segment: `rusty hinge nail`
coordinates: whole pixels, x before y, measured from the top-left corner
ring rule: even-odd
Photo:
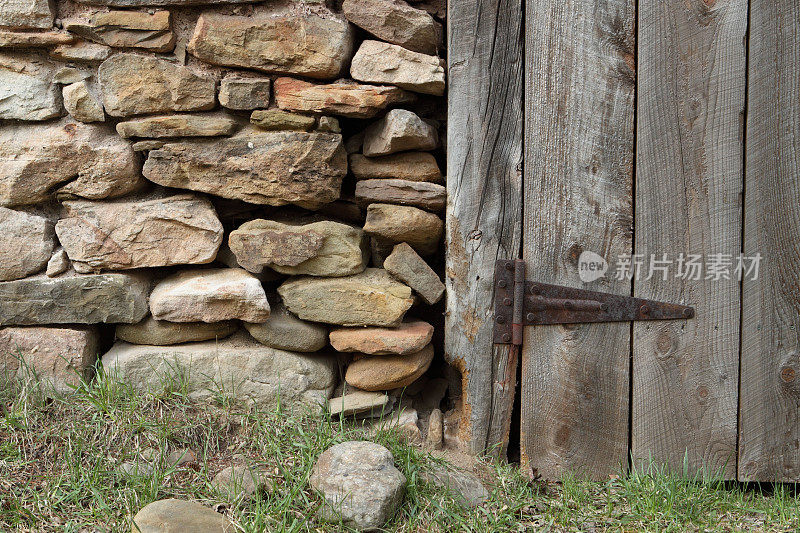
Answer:
[[[498,282],[498,286],[501,288],[505,288],[507,287],[507,283],[505,280],[501,280]]]

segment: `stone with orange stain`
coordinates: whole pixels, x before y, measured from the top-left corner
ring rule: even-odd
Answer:
[[[430,343],[433,333],[433,326],[423,321],[412,321],[401,324],[398,328],[381,328],[377,327],[361,328],[342,328],[331,331],[330,336],[331,345],[338,351],[345,352],[359,352],[374,355],[387,355],[392,354],[403,355],[417,352]]]
[[[281,77],[274,81],[274,89],[277,105],[282,109],[302,112],[325,113],[354,118],[372,118],[388,106],[410,102],[415,99],[413,95],[397,87],[359,84],[351,81],[343,80],[330,84],[317,84],[286,77]]]

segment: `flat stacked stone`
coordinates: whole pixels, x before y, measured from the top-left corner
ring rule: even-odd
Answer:
[[[351,362],[346,371],[345,378],[349,385],[367,391],[384,391],[404,387],[410,385],[425,373],[432,363],[434,352],[432,345],[428,345],[418,352],[410,354],[396,355],[364,356]]]
[[[252,69],[272,73],[297,74],[313,78],[328,79],[336,77],[341,73],[351,56],[353,45],[353,32],[346,20],[329,12],[324,16],[298,10],[260,12],[252,16],[241,16],[205,13],[200,16],[187,49],[195,57],[212,64]]]
[[[166,278],[155,285],[150,297],[150,311],[155,319],[176,322],[217,322],[234,319],[258,323],[267,320],[270,314],[270,307],[260,280],[242,269],[227,268],[225,269],[194,269],[184,270]]]
[[[237,130],[237,122],[229,116],[218,113],[213,114],[177,114],[139,118],[118,123],[116,129],[119,135],[124,138],[138,137],[151,138],[186,137],[203,137],[226,136],[232,135]]]
[[[96,12],[87,17],[65,19],[63,23],[64,28],[74,34],[98,43],[117,48],[139,48],[162,53],[171,51],[175,48],[176,38],[172,30],[171,13],[165,10],[151,12],[119,11]]]
[[[101,103],[99,97],[95,95],[86,81],[79,81],[68,85],[64,86],[62,90],[62,94],[64,106],[67,111],[74,119],[84,123],[101,122],[105,122],[105,113]]]
[[[438,41],[436,24],[433,18],[425,11],[412,7],[407,3],[401,0],[344,0],[342,7],[343,13],[349,21],[384,41],[395,44],[414,51],[426,54],[436,54]]]
[[[0,0],[0,27],[11,27],[21,29],[52,29],[55,16],[54,4],[46,0]]]
[[[446,205],[447,193],[446,187],[438,184],[397,179],[371,179],[359,181],[356,185],[355,198],[363,205],[368,205],[372,203],[381,203],[414,206],[430,211],[437,212],[443,211]]]
[[[159,393],[174,380],[180,381],[191,400],[206,401],[226,392],[240,400],[254,403],[263,409],[275,409],[279,404],[289,412],[301,413],[309,409],[318,411],[330,397],[336,382],[335,360],[331,357],[319,354],[308,355],[273,349],[256,342],[243,331],[225,339],[168,346],[135,345],[119,341],[102,358],[103,367],[109,377],[125,383],[138,391]]]
[[[316,84],[292,78],[282,77],[275,80],[274,88],[277,105],[282,109],[301,112],[316,113],[326,113],[353,118],[372,118],[387,107],[412,101],[414,96],[397,87],[365,85],[345,80],[330,84]]]
[[[216,102],[216,84],[214,79],[201,75],[189,68],[150,56],[128,53],[122,53],[110,57],[99,66],[98,74],[103,96],[103,103],[107,113],[116,117],[124,117],[141,114],[163,113],[173,111],[199,111],[212,109]]]
[[[87,275],[69,275],[53,278],[43,276],[31,277],[14,281],[0,282],[0,325],[84,324],[107,323],[136,323],[144,318],[148,310],[149,279],[139,274],[107,273]]]
[[[340,135],[323,133],[279,132],[256,132],[246,131],[232,137],[218,140],[168,143],[159,149],[150,151],[143,169],[144,176],[151,181],[164,186],[198,191],[257,204],[276,205],[294,204],[308,208],[316,208],[339,198],[342,180],[347,171],[347,162]]]
[[[362,328],[343,328],[335,329],[330,332],[330,342],[334,349],[341,352],[356,352],[374,355],[404,355],[418,352],[430,343],[433,335],[433,326],[423,321],[408,321],[395,328],[366,327]]]
[[[398,179],[410,181],[439,183],[444,180],[435,157],[431,154],[426,152],[405,152],[386,156],[372,157],[367,157],[359,153],[354,153],[349,156],[350,170],[358,180],[377,179]]]
[[[406,242],[422,255],[432,255],[438,248],[444,229],[444,222],[436,215],[414,207],[375,203],[368,206],[366,222],[364,228],[365,232],[390,242],[397,243]]]
[[[53,81],[56,66],[43,57],[33,56],[17,51],[13,52],[0,52],[0,120],[45,121],[61,116],[63,112],[60,88]]]
[[[328,335],[327,328],[322,325],[301,320],[289,312],[282,303],[271,305],[270,317],[262,323],[244,323],[245,327],[252,337],[262,344],[273,348],[298,352],[316,352],[322,349],[327,345]]]
[[[220,83],[219,98],[220,105],[226,108],[234,110],[255,110],[269,107],[270,99],[270,90],[271,82],[269,77],[259,77],[237,73],[226,74]]]
[[[298,277],[285,282],[277,289],[289,311],[302,319],[319,322],[349,326],[396,326],[400,324],[406,312],[414,302],[410,288],[396,281],[382,269],[368,268],[362,273],[355,276],[332,278]]]
[[[166,197],[149,197],[128,199],[111,202],[81,201],[64,201],[65,215],[57,223],[55,229],[61,243],[76,269],[80,271],[105,270],[120,270],[188,264],[205,264],[214,260],[223,238],[223,228],[211,203],[205,198],[189,194],[182,194]]]
[[[239,325],[234,321],[228,321],[209,323],[179,323],[157,320],[150,316],[137,324],[121,324],[116,327],[116,338],[133,344],[162,346],[224,338],[229,336],[239,329]]]
[[[363,149],[363,154],[367,156],[379,156],[392,154],[397,152],[413,150],[434,150],[438,145],[438,136],[436,127],[426,122],[410,110],[399,109],[393,109],[386,114],[384,118],[368,127],[365,131]]]

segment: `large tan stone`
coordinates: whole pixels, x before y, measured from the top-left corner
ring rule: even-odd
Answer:
[[[96,12],[84,17],[66,19],[63,23],[65,29],[86,39],[117,48],[140,48],[155,52],[170,52],[175,46],[175,35],[172,31],[171,24],[171,15],[169,11],[163,10],[154,12],[118,11]]]
[[[221,113],[213,114],[177,114],[162,116],[153,116],[134,119],[118,123],[116,127],[118,134],[124,138],[138,137],[149,138],[227,136],[233,134],[237,127],[237,122],[229,116]]]
[[[377,157],[367,157],[362,154],[353,153],[349,156],[350,170],[357,179],[400,179],[410,181],[442,183],[443,177],[435,157],[431,154],[426,152],[407,152]]]
[[[46,218],[22,212],[0,207],[0,233],[2,240],[0,247],[0,281],[19,279],[38,272],[45,268],[55,247],[55,236],[52,222]]]
[[[225,339],[160,347],[117,342],[101,359],[108,377],[131,386],[134,390],[160,392],[174,379],[183,380],[190,399],[203,401],[215,398],[221,393],[229,394],[238,400],[255,403],[263,409],[275,409],[279,402],[285,410],[300,414],[308,409],[318,413],[330,397],[336,382],[335,359],[329,355],[315,354],[301,354],[270,348],[257,342],[243,331]]]
[[[442,96],[445,89],[445,72],[442,62],[438,57],[414,52],[393,44],[368,40],[363,42],[353,59],[350,72],[353,78],[366,83],[391,84],[415,92]]]
[[[145,182],[139,174],[139,164],[129,144],[103,127],[64,120],[56,123],[31,125],[5,125],[0,128],[0,205],[7,206],[30,205],[48,200],[54,195],[60,198],[77,197],[91,199],[112,198],[128,194],[144,186]]]
[[[370,356],[363,357],[351,362],[346,371],[345,379],[349,385],[368,391],[380,391],[396,389],[410,385],[425,373],[431,365],[434,355],[433,345],[429,345],[418,352],[405,355],[392,355]]]
[[[25,54],[21,52],[0,52],[0,120],[44,121],[60,116],[63,111],[60,87],[53,82],[55,67],[50,61],[36,54]]]
[[[150,312],[155,319],[176,322],[217,322],[233,319],[259,323],[269,319],[270,307],[260,280],[242,269],[224,268],[222,269],[193,269],[181,271],[166,278],[155,285],[150,297]]]
[[[353,45],[353,32],[347,21],[332,13],[325,11],[324,16],[300,9],[290,9],[286,11],[260,12],[252,16],[235,16],[212,13],[205,13],[200,16],[188,46],[189,53],[204,61],[218,65],[248,68],[271,73],[297,74],[313,78],[329,79],[339,75],[351,57]]]
[[[223,228],[210,201],[189,193],[165,197],[147,197],[126,199],[113,202],[71,201],[65,202],[65,215],[56,225],[56,232],[62,245],[76,268],[80,265],[95,270],[120,270],[188,264],[204,264],[213,261],[223,239]]]
[[[19,29],[52,29],[55,16],[55,4],[47,0],[0,0],[0,27],[9,27]]]
[[[229,321],[210,323],[179,323],[156,320],[151,315],[144,320],[135,324],[121,324],[116,327],[116,337],[129,343],[143,345],[170,345],[226,338],[239,329],[238,323],[234,321]]]
[[[112,56],[101,64],[98,70],[98,77],[102,89],[104,106],[111,116],[122,117],[140,114],[160,113],[174,111],[199,111],[213,108],[216,100],[216,84],[214,79],[200,75],[189,68],[150,56],[127,53]]]
[[[373,203],[383,203],[414,206],[430,211],[439,212],[445,209],[447,197],[447,191],[445,187],[439,184],[395,179],[372,179],[359,181],[356,185],[355,196],[357,201],[364,206]]]
[[[433,334],[433,326],[423,321],[410,321],[402,323],[398,328],[381,328],[377,327],[357,328],[343,328],[332,330],[330,334],[331,345],[339,352],[358,352],[373,355],[404,355],[418,352],[431,342]]]
[[[393,243],[406,242],[423,256],[431,255],[437,251],[444,229],[444,222],[436,215],[414,207],[375,203],[368,206],[364,232]]]
[[[133,323],[141,321],[147,313],[148,297],[151,282],[143,274],[107,273],[87,275],[65,275],[55,278],[49,278],[43,275],[12,281],[0,282],[0,325],[78,324],[111,323]]]
[[[301,320],[286,310],[285,306],[280,303],[272,306],[270,317],[264,322],[259,324],[245,323],[244,326],[257,341],[273,348],[298,352],[316,352],[326,346],[328,337],[327,328],[322,325],[308,322]]]
[[[423,120],[413,112],[403,109],[393,109],[386,114],[384,118],[368,127],[365,131],[363,154],[367,156],[376,156],[387,155],[402,151],[417,150],[431,150],[436,148],[438,144],[438,136],[436,128]]]
[[[410,102],[414,96],[397,87],[366,85],[344,80],[330,84],[316,84],[288,77],[282,77],[275,80],[274,89],[277,105],[283,109],[302,112],[324,113],[354,118],[372,118],[388,106]]]
[[[258,219],[246,223],[229,235],[229,245],[241,266],[252,272],[258,272],[265,266],[283,274],[325,276],[345,276],[361,273],[366,267],[368,258],[367,251],[367,243],[362,230],[345,224],[329,221],[321,221],[303,225],[292,225],[279,222]]]
[[[427,12],[412,7],[407,3],[401,0],[344,0],[342,7],[343,13],[348,20],[381,40],[401,46],[410,50],[426,54],[436,54],[438,38],[434,19]]]
[[[169,143],[157,150],[150,151],[142,173],[149,180],[164,186],[200,191],[231,199],[237,199],[256,204],[278,205],[293,204],[309,208],[316,208],[339,198],[342,180],[347,170],[346,157],[340,135],[323,133],[281,132],[264,132],[246,131],[233,137],[219,140]]]
[[[354,276],[335,278],[300,277],[291,279],[283,283],[278,290],[287,308],[302,319],[319,322],[349,326],[398,326],[406,312],[414,302],[410,288],[394,280],[382,269],[367,268],[363,273]]]
[[[11,376],[24,383],[32,383],[46,393],[66,394],[74,390],[82,379],[87,380],[91,377],[93,367],[99,355],[100,337],[96,327],[10,327],[0,328],[0,375]]]

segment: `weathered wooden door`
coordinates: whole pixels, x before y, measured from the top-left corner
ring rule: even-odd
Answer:
[[[800,481],[800,316],[800,139],[800,81],[796,69],[800,53],[800,5],[759,0],[565,0],[452,0],[449,9],[448,244],[446,357],[463,372],[462,438],[472,451],[503,450],[508,439],[514,393],[521,394],[520,449],[525,468],[550,480],[569,471],[599,480],[626,470],[630,462],[656,461],[680,472],[712,471],[730,479]],[[492,344],[493,261],[519,257],[526,261],[529,280],[693,305],[698,312],[690,321],[527,326],[522,348]],[[590,280],[579,271],[586,256],[608,262],[606,275]]]

